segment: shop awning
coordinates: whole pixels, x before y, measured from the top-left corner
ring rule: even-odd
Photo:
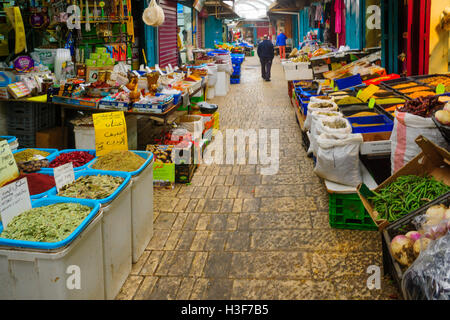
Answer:
[[[204,7],[207,11],[209,15],[212,15],[217,17],[215,18],[224,19],[235,19],[239,18],[239,16],[235,11],[232,6],[226,3],[230,1],[232,5],[232,1],[212,0],[206,0],[204,4]]]

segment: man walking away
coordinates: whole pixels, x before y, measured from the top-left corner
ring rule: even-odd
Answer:
[[[280,31],[280,34],[277,36],[276,45],[277,46],[279,47],[280,59],[285,59],[286,57],[286,44],[287,36],[284,34],[282,28]]]
[[[258,46],[257,53],[259,57],[261,65],[262,77],[265,81],[270,81],[271,74],[271,70],[272,62],[274,58],[274,48],[273,43],[269,40],[267,35],[264,35],[264,39]]]

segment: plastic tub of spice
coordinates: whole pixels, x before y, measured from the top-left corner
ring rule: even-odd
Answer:
[[[132,263],[131,226],[131,187],[132,183],[130,174],[122,172],[89,170],[75,172],[75,179],[85,178],[92,176],[106,176],[124,179],[114,190],[107,190],[109,195],[97,200],[101,205],[103,211],[102,228],[103,256],[104,261],[105,299],[114,299],[119,292],[131,271]],[[51,194],[56,196],[61,199],[70,199],[74,200],[76,198],[60,197],[67,190],[77,193],[83,193],[82,187],[79,191],[75,188],[76,180],[72,185],[66,186],[58,195],[56,189],[52,189]],[[105,186],[106,180],[99,183]],[[89,193],[92,191],[84,190],[85,192]]]
[[[48,196],[53,188],[56,186],[53,174],[49,172],[45,173],[41,171],[39,172],[24,174],[23,172],[19,177],[7,183],[6,185],[11,184],[11,183],[21,179],[26,178],[27,180],[31,200],[35,200],[43,198]]]
[[[71,299],[89,300],[94,299],[104,299],[104,273],[102,247],[102,231],[101,227],[102,211],[98,202],[87,200],[78,200],[48,198],[32,201],[32,208],[40,208],[53,205],[66,206],[65,215],[69,214],[79,210],[81,218],[65,232],[69,234],[59,241],[51,242],[7,239],[1,237],[10,231],[16,237],[21,234],[18,224],[11,221],[5,231],[0,223],[0,299],[44,299],[48,300]],[[27,219],[48,214],[47,219],[52,217],[54,212],[60,212],[55,208],[46,210],[44,213],[28,215]],[[69,281],[74,274],[79,274],[79,281]],[[52,233],[43,236],[54,239]],[[69,287],[67,283],[74,284],[73,288]],[[40,221],[34,220],[35,225]],[[58,219],[51,222],[58,223]],[[67,220],[62,216],[63,221]]]
[[[13,151],[13,154],[15,158],[16,162],[25,162],[35,160],[39,160],[43,158],[47,158],[59,152],[58,151],[57,149],[53,149],[33,148],[26,148],[24,149],[20,149]]]
[[[78,171],[87,169],[88,165],[95,159],[96,154],[96,150],[84,149],[66,149],[68,150],[63,150],[49,156],[47,158],[49,161],[49,168],[43,168],[42,170],[45,172],[53,172],[53,168],[63,165],[67,163],[72,162],[73,163],[74,171]]]
[[[131,209],[132,231],[132,259],[133,263],[137,262],[147,246],[153,235],[153,155],[151,152],[139,151],[129,151],[142,158],[142,162],[137,170],[129,172],[132,176],[131,195]],[[103,171],[101,168],[112,170],[119,169],[122,165],[119,157],[123,151],[119,152],[115,152],[105,156],[103,161],[98,162],[100,157],[96,158],[94,162],[89,165],[89,169]],[[135,169],[138,164],[131,166],[127,169],[131,170]],[[129,161],[128,157],[122,156],[122,161]]]

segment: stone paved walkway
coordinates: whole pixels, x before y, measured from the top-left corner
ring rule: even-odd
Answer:
[[[228,97],[219,97],[210,102],[219,104],[221,130],[229,128],[280,128],[280,167],[278,175],[262,176],[258,165],[202,165],[197,169],[191,185],[178,185],[172,190],[154,190],[154,235],[141,259],[133,267],[132,272],[117,298],[126,299],[386,299],[398,293],[384,277],[381,290],[368,290],[366,286],[367,276],[366,270],[369,265],[382,266],[380,235],[376,232],[331,229],[328,223],[328,195],[321,180],[313,174],[313,164],[301,146],[301,134],[287,94],[287,84],[278,58],[274,60],[272,82],[264,82],[260,77],[259,61],[255,58],[247,58],[243,65],[241,83],[232,87]]]

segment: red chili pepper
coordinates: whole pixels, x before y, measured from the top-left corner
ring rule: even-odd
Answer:
[[[55,158],[49,165],[50,168],[55,168],[68,163],[72,162],[74,168],[76,168],[84,165],[94,159],[94,156],[88,152],[82,151],[76,151],[72,152],[64,153]]]

